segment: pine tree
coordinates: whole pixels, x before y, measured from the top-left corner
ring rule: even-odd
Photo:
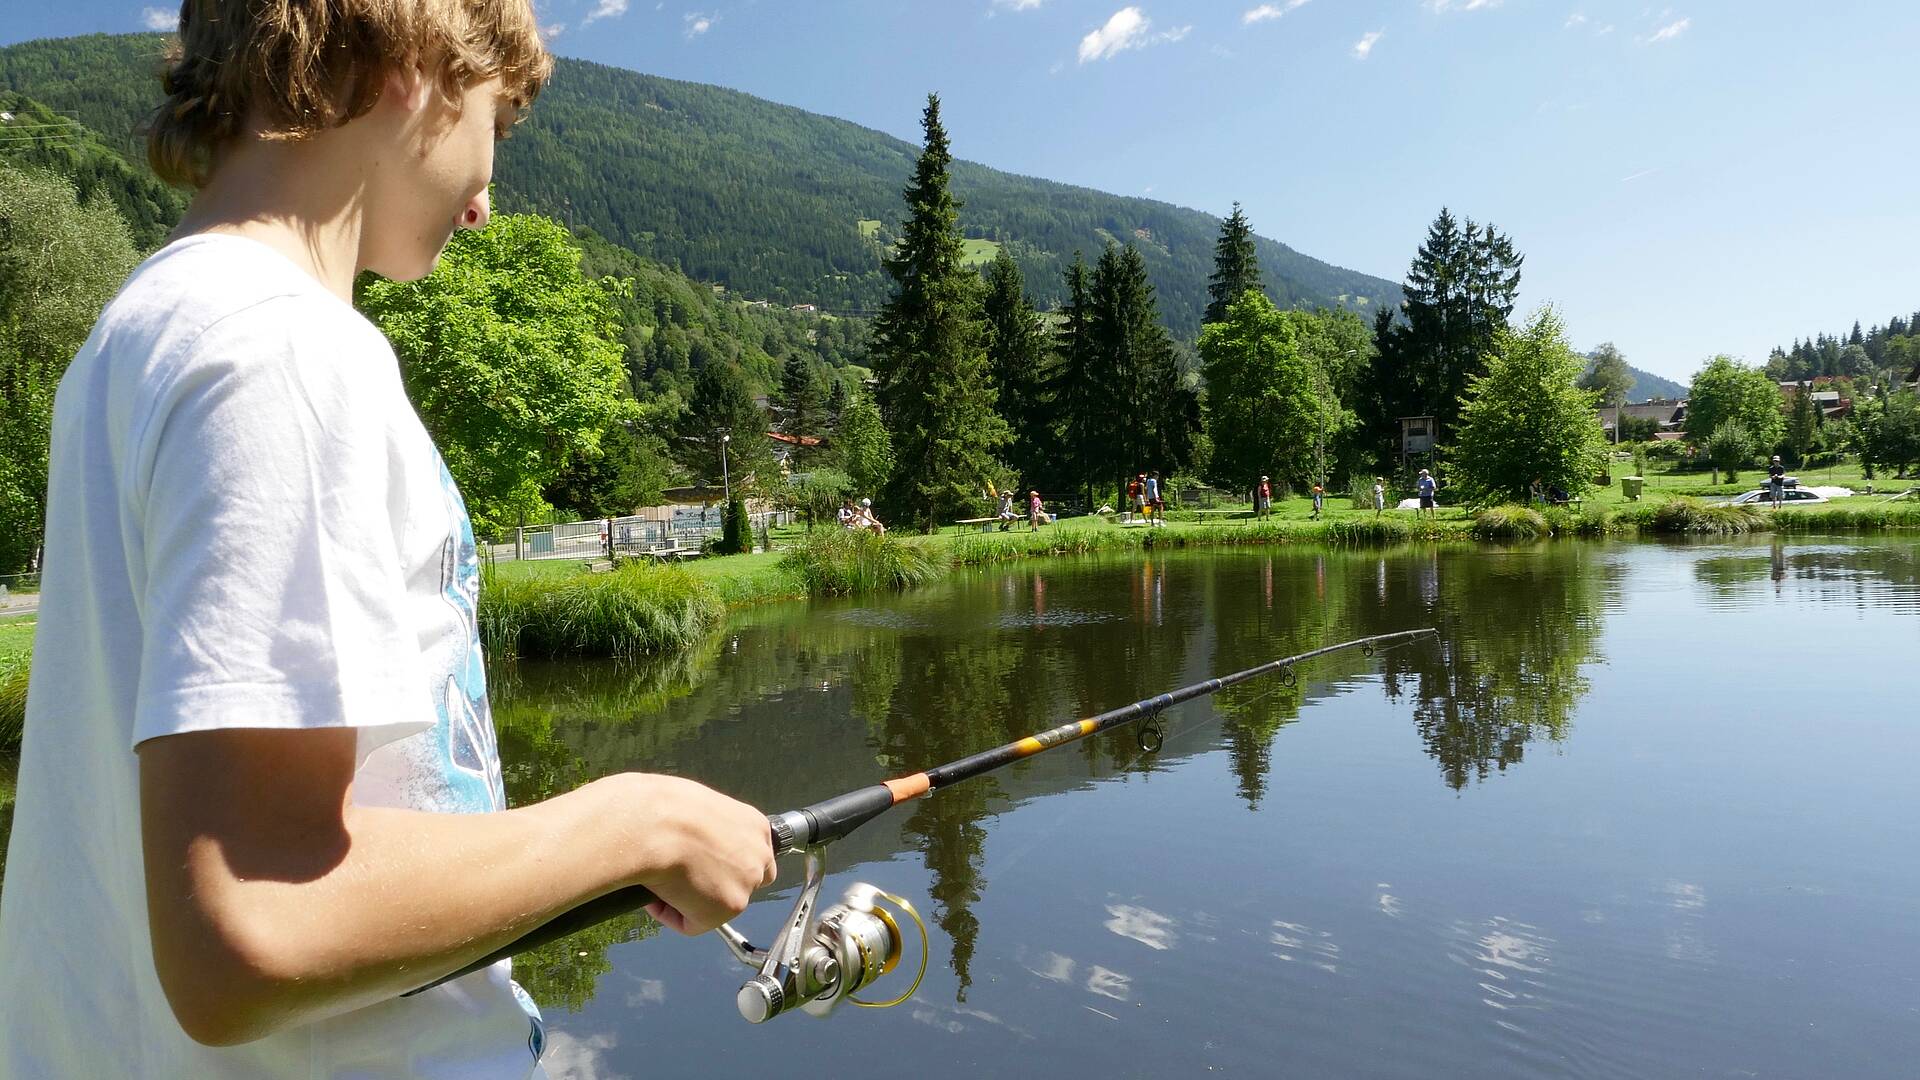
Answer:
[[[1218,322],[1225,318],[1228,307],[1239,300],[1247,290],[1261,290],[1261,277],[1251,229],[1239,203],[1235,201],[1231,215],[1223,221],[1215,249],[1214,269],[1209,278],[1209,302],[1203,318],[1204,323]]]
[[[942,516],[971,509],[993,467],[993,454],[1009,438],[1006,424],[994,410],[995,394],[983,345],[979,277],[961,267],[964,246],[958,224],[958,203],[949,191],[950,146],[939,116],[939,96],[930,94],[923,114],[924,148],[904,195],[908,210],[898,246],[884,263],[896,286],[873,325],[873,351],[878,401],[892,438],[896,467],[882,497],[888,511],[930,532]]]
[[[1009,254],[1002,248],[986,273],[987,290],[983,305],[986,328],[986,349],[997,397],[998,412],[1009,424],[1011,436],[1006,452],[1007,463],[1028,483],[1037,484],[1052,463],[1055,447],[1051,436],[1049,391],[1052,378],[1052,355],[1032,304],[1026,293],[1023,275]]]

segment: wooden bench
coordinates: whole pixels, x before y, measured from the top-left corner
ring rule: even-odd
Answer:
[[[1000,524],[1002,519],[997,516],[956,520],[953,524],[962,529],[968,526],[976,526],[981,532],[988,532]],[[1014,518],[1006,519],[1009,524],[1018,519]]]
[[[1221,525],[1244,524],[1254,520],[1254,512],[1250,510],[1238,510],[1201,509],[1192,512],[1198,516],[1196,523]]]

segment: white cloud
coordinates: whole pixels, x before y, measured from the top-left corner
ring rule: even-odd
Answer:
[[[1688,30],[1691,24],[1691,17],[1683,17],[1678,20],[1661,27],[1652,34],[1642,40],[1642,44],[1655,44],[1673,40]]]
[[[1564,25],[1565,29],[1574,29],[1584,25],[1588,22],[1588,17],[1581,13],[1574,13],[1569,15]]]
[[[711,15],[695,12],[689,12],[684,16],[685,34],[689,40],[705,34],[720,17],[717,13]]]
[[[614,18],[625,14],[628,10],[629,0],[598,0],[597,6],[582,19],[580,25],[583,27],[603,18]]]
[[[1278,3],[1263,3],[1244,12],[1242,16],[1243,26],[1280,18],[1285,14],[1304,5],[1309,0],[1282,0]]]
[[[582,1038],[558,1030],[548,1029],[546,1049],[542,1056],[542,1064],[553,1080],[600,1080],[614,1076],[607,1062],[607,1052],[615,1046],[616,1039],[609,1033],[601,1033]]]
[[[1467,12],[1491,9],[1499,6],[1503,0],[1424,0],[1425,6],[1435,13],[1445,13],[1451,11]]]
[[[1192,26],[1188,25],[1157,33],[1152,31],[1152,23],[1137,6],[1129,6],[1117,12],[1100,28],[1090,32],[1082,38],[1078,50],[1078,62],[1083,64],[1090,61],[1109,59],[1124,51],[1180,41],[1190,33]]]
[[[555,23],[539,27],[539,32],[543,41],[550,42],[566,31],[566,23]]]
[[[178,23],[178,12],[154,7],[147,7],[142,10],[141,15],[145,28],[151,31],[164,31],[177,29]]]
[[[1355,59],[1363,61],[1369,58],[1371,51],[1383,35],[1384,31],[1372,31],[1363,35],[1352,48],[1351,53]]]
[[[1624,183],[1632,182],[1643,178],[1658,172],[1658,168],[1647,168],[1622,177],[1619,182]]]
[[[991,0],[991,8],[1015,11],[1027,11],[1037,9],[1043,4],[1045,0]]]

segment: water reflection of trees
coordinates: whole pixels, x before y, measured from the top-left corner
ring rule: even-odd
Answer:
[[[1193,681],[1354,636],[1436,624],[1443,640],[1369,659],[1353,652],[1303,668],[1298,688],[1264,679],[1167,718],[1170,728],[1222,721],[1219,737],[1178,741],[1185,753],[1226,748],[1241,797],[1256,808],[1266,793],[1274,734],[1297,717],[1305,699],[1379,666],[1390,695],[1412,697],[1417,733],[1453,788],[1518,762],[1530,740],[1564,737],[1571,709],[1585,689],[1578,667],[1593,656],[1611,571],[1584,549],[1559,544],[1536,553],[1493,557],[1482,551],[1382,555],[1281,549],[1263,555],[1050,563],[873,603],[763,609],[737,620],[694,655],[643,665],[525,666],[499,676],[496,707],[511,798],[521,803],[624,768],[679,772],[768,808],[786,807],[946,761]],[[964,1001],[978,935],[989,817],[1012,805],[1119,773],[1164,769],[1178,751],[1144,752],[1132,731],[1121,731],[939,793],[836,844],[836,867],[917,850],[931,877],[932,917],[952,943],[948,960]],[[542,1001],[577,1008],[589,995],[609,944],[645,928],[645,920],[521,965]]]
[[[1597,659],[1604,603],[1617,588],[1619,570],[1590,546],[1563,543],[1493,554],[1479,549],[1429,553],[1395,569],[1411,571],[1411,581],[1400,575],[1377,595],[1388,625],[1432,625],[1440,630],[1438,641],[1382,654],[1379,663],[1389,696],[1412,698],[1417,731],[1449,787],[1457,789],[1521,762],[1528,744],[1542,738],[1557,742],[1566,737],[1573,709],[1589,688],[1580,667]]]

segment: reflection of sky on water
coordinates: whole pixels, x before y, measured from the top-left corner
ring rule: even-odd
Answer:
[[[1170,917],[1136,905],[1108,905],[1107,910],[1110,917],[1104,925],[1110,932],[1138,942],[1156,950],[1170,949],[1178,938],[1174,920]]]

